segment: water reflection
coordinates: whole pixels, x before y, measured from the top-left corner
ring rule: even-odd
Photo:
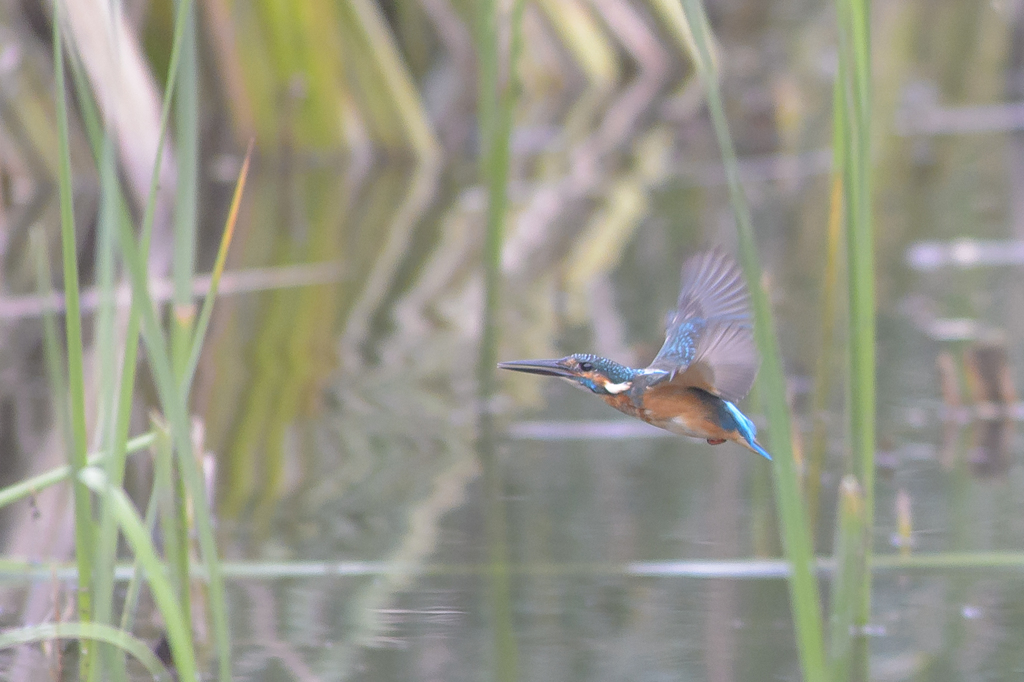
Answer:
[[[311,167],[294,160],[252,177],[230,266],[238,273],[320,273],[314,283],[221,299],[200,373],[195,406],[219,463],[219,528],[228,576],[238,679],[476,680],[487,677],[530,679],[798,679],[783,563],[779,561],[768,471],[731,446],[710,449],[630,421],[562,386],[510,379],[489,405],[496,430],[480,429],[474,371],[481,320],[481,193],[471,161],[449,159],[444,167],[381,163]],[[948,128],[933,122],[893,135],[907,71],[926,71],[950,105],[999,100],[1015,74],[990,67],[998,47],[1024,35],[1002,4],[879,3],[878,176],[880,461],[875,548],[886,555],[894,533],[908,556],[878,560],[870,643],[875,680],[1019,679],[1024,648],[1020,502],[1024,489],[1016,424],[1024,414],[1012,380],[1019,380],[1022,342],[1020,133],[927,137]],[[507,289],[498,314],[504,357],[553,357],[586,347],[636,366],[656,351],[684,257],[707,243],[729,244],[733,229],[698,85],[664,50],[646,16],[630,3],[594,1],[602,19],[621,28],[637,73],[589,71],[573,93],[538,93],[519,120],[509,233],[501,261]],[[801,431],[820,416],[827,430],[818,551],[829,553],[835,491],[846,457],[841,361],[828,365],[838,378],[823,415],[807,415],[803,401],[820,349],[820,296],[828,202],[829,141],[833,16],[799,3],[757,6],[755,20],[729,3],[712,3],[725,48],[725,90],[743,158],[740,171],[753,207]],[[6,448],[41,466],[59,453],[38,366],[38,328],[25,325],[4,335],[0,416]],[[53,490],[36,498],[45,523],[26,505],[7,518],[5,551],[30,558],[68,553],[66,498]],[[69,589],[66,572],[32,572],[32,585],[4,587],[3,623],[47,618]],[[23,321],[43,306],[39,299],[4,300],[0,309]],[[452,148],[469,146],[465,121],[438,122]],[[23,648],[14,667],[25,680],[42,668],[35,653]],[[453,58],[467,65],[467,36],[454,35]],[[33,198],[20,224],[43,212]],[[426,12],[450,12],[445,2],[428,2]],[[547,32],[541,16],[531,10],[528,21]]]
[[[479,430],[474,372],[483,278],[474,266],[480,250],[478,189],[456,187],[451,172],[386,167],[360,176],[312,172],[293,176],[289,211],[306,225],[305,235],[259,245],[256,228],[243,256],[282,265],[306,259],[341,262],[346,276],[337,282],[226,301],[204,376],[205,415],[215,450],[226,453],[220,489],[239,677],[266,680],[284,669],[293,676],[324,679],[627,679],[640,669],[650,678],[734,680],[798,677],[782,562],[748,558],[777,552],[767,481],[740,451],[715,451],[627,421],[564,386],[510,381],[488,407],[497,411],[498,438]],[[633,220],[628,214],[562,214],[538,229],[529,220],[545,191],[523,195],[504,266],[510,284],[502,313],[504,355],[540,356],[592,346],[624,360],[649,356],[675,292],[678,264],[699,238],[677,235],[678,211],[696,224],[709,208],[674,190],[649,194],[656,219],[632,223],[627,241],[604,240],[608,221]],[[1000,393],[1006,419],[974,422],[981,404],[993,403],[955,385],[959,403],[941,406],[933,368],[938,351],[920,343],[923,327],[907,305],[922,297],[910,283],[905,297],[881,308],[891,323],[882,327],[883,404],[900,406],[882,421],[889,447],[888,478],[880,479],[877,545],[882,552],[899,528],[895,499],[902,494],[913,508],[908,560],[932,550],[1012,548],[1018,536],[993,506],[978,506],[990,493],[972,476],[980,472],[996,484],[1017,471],[1013,427],[1016,399]],[[942,666],[944,647],[957,646],[964,609],[991,628],[993,609],[979,609],[973,578],[908,574],[878,576],[872,666],[886,680]],[[783,312],[814,298],[815,268],[787,259],[773,267]],[[809,383],[800,376],[802,339],[813,320],[797,313],[782,326],[796,386]],[[833,509],[830,483],[841,469],[842,442],[830,440],[823,508]],[[568,249],[581,234],[593,238],[593,252]],[[951,357],[958,377],[970,363],[959,349]],[[255,208],[249,220],[272,220],[273,210]],[[950,433],[945,442],[934,433],[938,423]],[[882,277],[904,281],[899,269]],[[821,520],[826,539],[833,519]]]

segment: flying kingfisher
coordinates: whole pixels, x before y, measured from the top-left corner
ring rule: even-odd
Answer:
[[[715,248],[690,257],[683,265],[681,289],[675,310],[669,315],[665,342],[652,363],[644,369],[635,369],[593,354],[575,354],[556,360],[523,360],[498,363],[498,368],[562,378],[583,389],[597,394],[608,404],[624,413],[676,434],[703,439],[713,445],[733,441],[771,460],[771,455],[756,441],[756,426],[735,404],[747,394],[755,379],[759,362],[750,322],[748,296],[740,270],[734,260]]]

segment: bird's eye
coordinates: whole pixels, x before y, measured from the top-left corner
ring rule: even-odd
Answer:
[[[588,362],[580,362],[579,367],[581,371],[587,372],[592,371],[593,367],[592,363]]]

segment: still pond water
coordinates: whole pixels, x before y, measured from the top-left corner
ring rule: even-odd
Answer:
[[[771,464],[729,443],[715,448],[630,422],[591,396],[537,376],[500,376],[498,395],[482,410],[475,393],[483,288],[480,266],[484,199],[470,161],[437,168],[308,166],[300,161],[288,175],[265,168],[250,180],[232,256],[237,292],[220,299],[194,396],[208,451],[216,453],[218,529],[227,571],[235,673],[238,680],[695,680],[752,682],[800,679],[772,500]],[[967,13],[978,31],[955,43],[927,26],[932,3],[878,3],[878,95],[876,173],[878,328],[878,476],[874,540],[876,555],[960,553],[961,566],[876,571],[870,632],[871,675],[874,680],[1024,680],[1024,560],[1012,568],[985,568],[983,552],[1024,552],[1024,483],[1016,397],[1024,352],[1024,134],[1002,101],[1016,98],[1021,20],[999,3],[941,3],[949,28]],[[690,91],[668,97],[617,92],[603,110],[526,111],[516,134],[510,216],[502,261],[499,359],[554,357],[586,350],[641,365],[657,352],[685,256],[711,243],[735,250],[735,235],[710,126]],[[802,23],[801,3],[788,3],[758,31],[735,17],[721,26],[727,61],[726,89],[801,439],[809,449],[815,416],[827,427],[815,553],[830,554],[836,492],[846,455],[842,347],[821,349],[829,197],[830,16],[824,11]],[[20,654],[7,671],[15,679],[49,679],[38,655]],[[52,587],[4,587],[6,604],[46,604]],[[813,415],[811,393],[819,358],[832,385],[823,413]],[[27,513],[11,521],[6,553],[23,557],[14,538],[41,534]],[[978,397],[1002,399],[997,419],[976,420]],[[209,222],[220,222],[226,188],[210,192]],[[545,115],[564,120],[564,129],[532,121]],[[798,41],[771,34],[801,25]],[[1003,37],[997,49],[980,36],[990,29]],[[785,111],[801,118],[801,130],[786,127]],[[583,132],[568,125],[574,116],[591,121]],[[758,421],[756,396],[743,405]],[[898,508],[912,530],[900,534]]]
[[[778,557],[769,463],[729,444],[714,448],[628,421],[582,391],[536,377],[502,376],[492,422],[480,423],[474,382],[481,283],[471,255],[478,253],[479,191],[403,169],[368,178],[346,198],[345,221],[384,221],[347,227],[342,253],[365,248],[366,259],[343,259],[344,268],[361,269],[355,280],[276,292],[225,304],[232,319],[212,344],[204,397],[210,445],[221,455],[224,552],[237,571],[229,586],[237,673],[240,679],[469,680],[799,680],[786,584],[775,563],[750,561]],[[1019,313],[1024,277],[1012,254],[1019,242],[965,242],[961,225],[993,220],[987,193],[953,220],[936,181],[913,189],[930,194],[927,236],[889,228],[907,216],[882,216],[879,266],[879,481],[874,545],[879,556],[898,554],[898,498],[911,512],[910,553],[1020,551],[1024,538],[1019,502],[1024,481],[1013,420],[973,421],[970,383],[952,385],[963,408],[941,398],[940,356],[960,375],[977,353],[1006,351],[1013,382],[1024,342]],[[506,249],[500,357],[543,357],[588,350],[643,364],[660,345],[664,315],[676,297],[680,261],[705,243],[733,244],[722,187],[678,173],[639,187],[650,212],[624,227],[591,210],[535,232],[536,190],[521,190]],[[1019,679],[1024,672],[1024,601],[1020,571],[972,568],[877,571],[870,641],[873,680]],[[799,423],[806,439],[812,375],[820,336],[824,229],[790,229],[786,223],[825,215],[824,186],[811,155],[806,179],[789,189],[770,171],[749,181]],[[830,553],[836,490],[843,465],[842,360],[836,358],[817,541],[819,555]],[[313,173],[295,180],[301,187],[334,191],[338,177]],[[1000,140],[986,140],[988,164],[1001,164]],[[975,230],[974,238],[1007,237],[1005,229]],[[438,204],[422,198],[447,191],[456,194]]]

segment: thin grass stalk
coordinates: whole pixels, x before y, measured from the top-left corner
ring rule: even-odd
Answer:
[[[65,399],[68,390],[64,370],[66,363],[61,346],[56,314],[53,306],[46,306],[42,319],[43,325],[44,361],[51,390],[53,397],[54,412],[65,443],[71,442],[71,437],[68,407]],[[49,298],[53,296],[52,283],[52,274],[48,257],[45,237],[41,227],[34,227],[30,234],[30,247],[36,262],[37,288],[44,297]],[[0,501],[0,508],[5,504]],[[4,495],[0,492],[0,499]]]
[[[829,627],[829,664],[830,682],[846,682],[853,675],[855,679],[864,679],[860,674],[854,674],[858,667],[855,658],[858,642],[863,639],[863,632],[856,623],[861,597],[860,592],[863,581],[863,573],[867,572],[867,554],[865,525],[865,501],[856,477],[848,474],[841,482],[839,490],[839,511],[836,528],[835,551],[835,572],[832,583],[831,609]]]
[[[175,373],[180,379],[185,373],[190,352],[195,318],[195,308],[192,295],[192,283],[195,265],[195,245],[197,221],[199,156],[199,135],[198,76],[195,13],[194,7],[189,10],[185,19],[181,47],[181,65],[177,75],[179,82],[175,99],[176,195],[174,219],[172,271],[174,285],[171,324],[171,349]]]
[[[61,32],[62,5],[60,0],[54,0],[53,47],[57,116],[60,148],[59,187],[65,304],[65,318],[70,409],[71,441],[68,445],[69,463],[76,474],[87,465],[87,440],[85,414],[84,366],[77,258],[77,245],[73,205],[73,191],[71,175],[69,128],[64,75],[63,39]],[[90,622],[92,618],[92,553],[94,546],[91,502],[88,489],[75,476],[73,486],[75,517],[75,546],[78,571],[77,601],[79,618],[82,622]],[[93,661],[90,647],[84,643],[81,648],[81,678],[87,678]]]
[[[72,474],[72,467],[68,465],[59,467],[15,483],[0,490],[0,509],[13,503],[30,497],[50,486],[68,480]],[[130,440],[126,447],[128,453],[137,453],[151,446],[156,436],[150,432]],[[112,454],[108,452],[101,452],[90,455],[87,459],[87,465],[92,466],[103,464]]]
[[[218,658],[218,677],[223,682],[231,680],[230,644],[223,579],[213,531],[212,514],[205,493],[206,487],[193,453],[186,394],[180,391],[175,375],[169,350],[153,302],[148,295],[148,272],[145,257],[148,251],[155,211],[156,195],[166,135],[186,26],[192,11],[193,0],[181,0],[176,9],[173,39],[160,122],[160,133],[141,233],[142,251],[138,248],[130,227],[122,224],[119,234],[119,243],[130,277],[134,301],[138,301],[144,338],[162,407],[170,425],[178,461],[178,468],[193,504],[197,532],[208,581],[210,613],[215,646]]]
[[[154,462],[154,493],[159,498],[158,509],[158,517],[162,533],[164,553],[169,569],[168,573],[172,584],[176,590],[181,610],[186,622],[191,623],[189,596],[189,566],[187,528],[180,523],[181,516],[180,509],[185,506],[185,498],[181,496],[174,472],[173,443],[166,425],[152,417],[153,429],[157,434]]]
[[[103,403],[98,429],[108,454],[100,460],[109,480],[120,486],[123,479],[128,453],[137,451],[128,440],[128,433],[139,339],[139,312],[133,307],[129,314],[119,384],[111,384],[117,372],[114,366],[116,320],[113,305],[113,283],[116,249],[117,221],[130,222],[128,209],[121,191],[115,163],[112,137],[106,134],[80,62],[72,57],[71,64],[79,115],[90,143],[96,165],[99,170],[102,189],[97,250],[97,270],[103,301],[95,318],[96,337],[100,359],[100,398]],[[95,554],[98,569],[94,576],[97,606],[97,620],[104,623],[113,622],[113,586],[118,540],[118,528],[105,498],[100,498],[99,537]],[[126,678],[124,666],[118,665],[108,656],[101,655],[100,664],[91,667],[89,680],[96,680],[109,675],[117,682]]]
[[[134,400],[134,387],[137,368],[137,357],[141,331],[140,326],[141,313],[138,305],[133,305],[129,312],[118,390],[109,463],[104,469],[113,485],[122,486],[132,441],[128,440],[132,407]],[[111,557],[116,559],[117,541],[117,533],[112,533]],[[127,224],[126,214],[122,213],[119,219]],[[119,198],[123,208],[123,196]]]
[[[139,596],[143,582],[143,569],[137,556],[133,563],[133,570],[126,589],[123,603],[120,626],[123,631],[130,632],[134,626],[134,620],[138,604]],[[148,533],[152,537],[158,522],[160,496],[159,491],[169,483],[154,481],[143,522]],[[156,433],[151,433],[155,446]]]
[[[485,295],[480,356],[478,370],[481,396],[487,399],[493,394],[497,336],[496,317],[500,293],[500,254],[503,238],[507,197],[506,192],[509,167],[509,139],[501,134],[503,119],[499,112],[501,100],[500,92],[499,9],[498,0],[484,0],[477,5],[478,84],[478,131],[480,154],[480,172],[487,188],[487,208],[483,262]]]
[[[516,0],[511,14],[509,50],[505,55],[501,53],[500,8],[498,0],[486,0],[477,5],[476,27],[479,69],[478,76],[478,114],[482,172],[488,191],[487,223],[483,257],[485,294],[478,374],[478,386],[480,405],[478,452],[482,467],[485,491],[485,520],[489,549],[488,574],[490,589],[496,679],[509,682],[518,679],[518,649],[514,631],[511,598],[511,580],[508,562],[507,533],[501,479],[495,459],[495,439],[489,403],[494,391],[497,354],[497,315],[500,293],[500,259],[507,208],[507,191],[510,163],[510,142],[517,96],[515,66],[521,46],[523,0]],[[507,72],[502,83],[501,65],[503,56],[507,62]]]
[[[184,0],[177,10],[175,26],[175,41],[172,50],[161,121],[161,135],[154,167],[154,172],[140,237],[141,248],[136,246],[130,222],[124,218],[119,225],[118,239],[128,270],[133,293],[133,306],[129,324],[128,342],[122,386],[133,385],[139,325],[147,328],[146,340],[152,369],[171,428],[174,441],[184,444],[184,452],[177,452],[183,461],[179,468],[195,505],[197,530],[210,592],[210,608],[213,624],[213,631],[219,662],[219,680],[230,680],[230,646],[224,599],[224,589],[204,484],[191,452],[190,428],[183,396],[179,408],[173,407],[176,395],[170,358],[148,289],[146,262],[139,253],[148,253],[155,205],[155,192],[178,60],[179,40],[184,14],[191,4],[191,0]],[[84,120],[95,150],[99,127],[99,118],[82,78],[76,78],[82,98]],[[130,390],[122,390],[119,417],[125,419],[118,429],[120,438],[127,439],[127,419],[130,405]]]
[[[114,299],[116,255],[116,230],[113,226],[118,217],[117,212],[120,196],[119,179],[117,175],[113,141],[108,134],[102,142],[102,149],[97,165],[100,178],[100,201],[97,218],[95,267],[97,287],[101,295],[92,317],[93,325],[93,354],[97,356],[98,413],[96,421],[96,436],[100,439],[93,445],[99,449],[108,449],[113,440],[117,395],[117,367],[116,354],[118,345]]]
[[[174,99],[176,119],[175,133],[177,172],[172,267],[174,286],[170,320],[171,362],[175,376],[182,381],[187,371],[192,348],[195,314],[195,306],[192,294],[192,282],[195,272],[195,246],[197,223],[199,156],[199,96],[195,11],[192,5],[185,16],[181,48],[181,66],[177,75],[179,85]],[[166,456],[169,471],[164,531],[165,550],[173,583],[178,591],[179,602],[186,623],[192,624],[190,596],[188,527],[182,522],[187,507],[186,496],[180,478],[173,475],[171,440],[167,438],[165,453],[158,448],[158,458]],[[189,389],[186,385],[181,391],[183,396],[189,396]]]
[[[205,491],[206,487],[193,451],[186,399],[175,377],[166,340],[157,315],[154,303],[148,296],[145,263],[137,247],[130,226],[122,225],[119,236],[122,253],[129,273],[134,299],[139,301],[142,317],[143,336],[161,405],[169,423],[175,446],[179,475],[183,478],[193,505],[197,532],[207,575],[214,635],[220,662],[220,676],[225,682],[230,679],[230,655],[223,580],[213,530],[212,515]]]
[[[767,294],[760,282],[760,269],[750,212],[740,183],[736,156],[722,103],[717,73],[713,66],[709,25],[700,0],[682,0],[682,9],[694,40],[696,65],[705,84],[709,109],[725,170],[729,195],[737,226],[741,260],[749,283],[755,324],[755,338],[762,355],[762,363],[758,384],[769,422],[771,450],[776,458],[773,467],[777,508],[780,516],[784,548],[792,568],[789,584],[798,651],[805,681],[812,682],[826,679],[820,599],[815,575],[810,530],[792,447],[791,419],[781,358]]]
[[[102,144],[100,171],[101,197],[98,220],[97,256],[97,273],[101,295],[101,302],[94,317],[94,351],[99,357],[98,378],[100,414],[96,422],[102,448],[115,450],[117,419],[118,390],[116,364],[116,312],[114,306],[114,270],[116,254],[116,222],[119,218],[117,213],[120,197],[119,181],[116,170],[113,142],[108,134]],[[118,532],[116,521],[104,499],[99,498],[98,543],[94,554],[95,570],[93,577],[95,602],[95,622],[103,624],[113,624],[113,595],[114,573],[117,558]],[[90,669],[90,679],[94,682],[112,677],[117,682],[126,679],[124,658],[119,666],[113,648],[102,644],[97,649],[97,664]],[[104,468],[109,478],[118,482],[122,481],[125,456],[115,452],[115,456],[107,459]]]
[[[875,464],[875,337],[874,246],[872,216],[870,153],[871,121],[869,4],[864,0],[838,0],[839,42],[839,90],[847,146],[843,174],[846,218],[849,313],[849,396],[853,472],[857,475],[864,494],[866,532],[870,534],[873,524]],[[871,574],[865,571],[857,620],[858,627],[866,626],[870,615]]]
[[[113,268],[117,239],[117,220],[130,227],[131,220],[116,170],[111,137],[104,131],[98,109],[90,91],[80,61],[71,59],[72,71],[80,117],[84,125],[101,178],[103,193],[99,224],[98,269],[104,300],[113,300]],[[104,459],[104,469],[113,485],[120,486],[123,480],[127,456],[132,451],[128,437],[133,400],[140,332],[140,309],[133,301],[125,332],[119,384],[113,394],[116,403],[105,410],[110,416],[109,456]],[[99,557],[109,558],[109,566],[104,565],[104,572],[112,572],[117,550],[117,531],[107,508],[103,507],[100,519],[101,535],[97,551]],[[108,326],[113,333],[114,316],[101,314],[97,316],[98,337],[101,355],[113,354],[115,346],[112,335],[103,332]],[[110,599],[112,586],[104,579],[96,588]],[[109,369],[112,363],[104,360],[102,376],[114,376],[116,372]],[[113,668],[120,679],[124,670]]]
[[[121,364],[121,377],[117,397],[114,437],[111,453],[114,465],[106,470],[112,481],[119,486],[123,480],[124,458],[127,454],[128,434],[137,365],[137,354],[140,336],[140,317],[139,306],[133,305],[130,310],[125,336],[124,353]],[[102,169],[108,169],[105,147],[112,142],[103,129],[98,110],[89,90],[85,75],[78,60],[72,60],[72,71],[77,96],[78,110],[89,140],[96,164]],[[110,227],[110,235],[105,236],[117,244],[117,231],[115,219],[131,227],[131,217],[114,168],[101,172],[101,179],[104,189],[112,193],[104,200],[115,209],[115,215],[101,221],[101,228]],[[143,248],[148,252],[148,241]]]
[[[181,391],[186,394],[190,391],[195,372],[200,358],[203,345],[222,276],[225,268],[227,255],[233,236],[254,147],[254,140],[250,140],[242,165],[240,169],[217,255],[210,279],[210,285],[201,310],[191,343],[189,359],[181,378]]]
[[[165,567],[158,555],[146,528],[137,513],[133,504],[122,489],[111,486],[102,470],[90,466],[79,473],[79,479],[98,495],[107,497],[114,510],[120,529],[146,573],[151,593],[163,618],[172,656],[179,679],[186,680],[198,680],[190,624],[185,621],[177,602],[175,591],[165,572]]]
[[[820,303],[820,335],[810,403],[812,428],[807,451],[804,487],[810,526],[813,541],[820,511],[821,480],[829,436],[827,416],[828,401],[833,388],[836,325],[838,314],[840,251],[843,235],[842,137],[837,131],[833,138],[833,164],[825,266]]]

